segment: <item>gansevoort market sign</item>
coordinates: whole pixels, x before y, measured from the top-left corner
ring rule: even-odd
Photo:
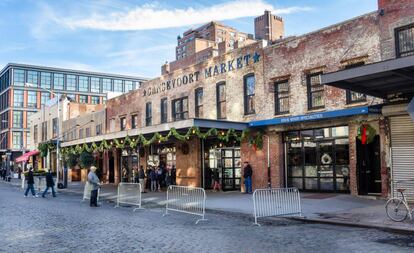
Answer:
[[[213,66],[209,66],[205,68],[202,74],[198,71],[185,75],[176,78],[170,79],[157,85],[152,86],[147,88],[143,90],[143,96],[151,96],[151,95],[167,91],[173,89],[178,88],[184,85],[190,84],[198,81],[202,78],[208,79],[208,78],[222,74],[228,72],[234,71],[242,68],[249,65],[251,62],[256,63],[260,61],[260,54],[254,51],[254,54],[247,54],[231,60]]]

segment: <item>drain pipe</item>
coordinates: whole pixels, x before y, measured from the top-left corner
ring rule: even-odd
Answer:
[[[264,135],[262,136],[267,137],[267,166],[268,182],[268,188],[271,188],[271,176],[270,159],[270,137],[268,135]]]

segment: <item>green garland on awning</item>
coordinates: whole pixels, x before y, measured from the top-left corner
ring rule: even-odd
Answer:
[[[182,142],[189,140],[193,136],[203,139],[210,137],[217,137],[219,141],[227,143],[232,140],[240,142],[247,139],[248,144],[256,149],[262,149],[263,146],[262,135],[261,131],[253,133],[248,129],[246,129],[240,133],[238,133],[233,129],[229,129],[226,131],[213,128],[210,129],[206,132],[201,132],[199,128],[193,126],[184,134],[180,134],[175,128],[171,128],[167,135],[163,135],[159,133],[154,133],[152,137],[148,139],[142,134],[134,137],[126,136],[125,138],[115,139],[109,142],[105,140],[101,141],[99,145],[94,142],[89,145],[85,143],[69,147],[62,148],[62,154],[80,154],[84,151],[91,152],[102,152],[110,149],[113,147],[121,149],[128,148],[135,149],[139,144],[146,146],[156,143],[160,143],[168,141],[172,137]]]
[[[38,150],[40,151],[41,157],[45,157],[47,156],[49,151],[52,150],[56,149],[56,145],[55,144],[50,142],[45,142],[47,143],[40,143],[38,146]]]

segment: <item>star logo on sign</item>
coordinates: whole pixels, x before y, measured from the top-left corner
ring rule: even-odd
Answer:
[[[254,63],[258,62],[260,60],[260,56],[256,51],[253,57]]]

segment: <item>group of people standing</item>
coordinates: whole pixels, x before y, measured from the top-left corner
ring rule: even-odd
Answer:
[[[169,165],[165,166],[165,164],[161,162],[158,166],[153,165],[149,165],[147,168],[146,175],[147,180],[144,188],[149,190],[153,192],[158,191],[162,191],[160,190],[164,187],[168,187],[171,185],[175,185],[176,183],[176,169],[174,165],[173,166]]]
[[[142,164],[138,170],[138,166],[133,166],[132,171],[132,181],[135,183],[140,183],[142,187],[142,192],[145,194],[146,190],[154,192],[157,191],[161,191],[161,189],[170,185],[176,185],[176,169],[174,165],[166,165],[161,161],[158,166],[154,165],[153,163],[149,163],[145,171]],[[129,182],[129,175],[128,171],[126,167],[122,168],[122,182]]]

